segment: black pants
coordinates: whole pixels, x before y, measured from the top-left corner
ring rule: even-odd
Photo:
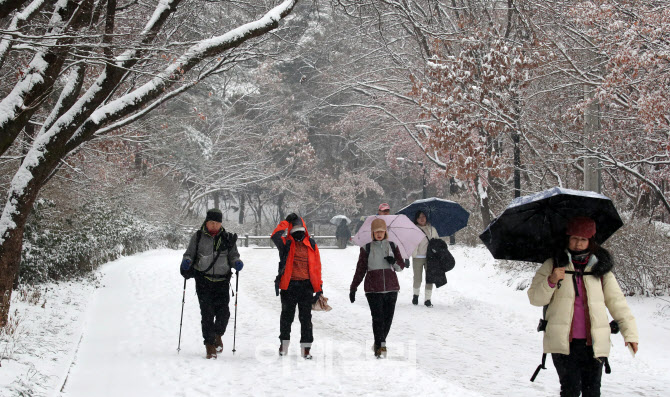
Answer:
[[[280,318],[280,335],[279,337],[281,341],[290,340],[291,327],[295,316],[296,304],[299,312],[298,316],[301,326],[301,336],[300,343],[313,343],[313,332],[311,318],[311,314],[313,295],[313,289],[310,280],[296,280],[290,282],[287,290],[282,290],[280,294],[282,307]]]
[[[366,293],[366,297],[368,301],[372,317],[372,325],[375,345],[379,347],[386,342],[386,338],[390,330],[394,314],[398,294],[397,290],[396,292],[378,293]]]
[[[593,346],[586,346],[586,339],[574,339],[570,344],[570,355],[558,354],[552,354],[552,359],[558,374],[561,387],[560,397],[566,397],[579,396],[581,391],[583,397],[600,396],[601,379],[602,375],[603,361],[594,358]]]
[[[203,338],[206,345],[214,345],[215,341],[215,335],[224,335],[230,316],[229,303],[230,299],[229,290],[229,280],[225,279],[221,281],[214,282],[201,277],[195,277],[196,291],[200,307],[202,331]]]

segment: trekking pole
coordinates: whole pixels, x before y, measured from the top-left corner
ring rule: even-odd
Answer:
[[[187,280],[185,278],[184,283],[183,291],[182,306],[180,322],[179,337],[178,349],[177,347],[178,355],[180,351],[181,332],[182,330],[183,314],[185,301],[185,297],[186,283]]]
[[[236,330],[237,310],[238,291],[239,281],[239,270],[237,270],[236,273],[236,277],[235,298],[235,309],[234,330],[234,334],[233,349],[232,348],[233,355],[236,351],[235,347],[236,343]]]

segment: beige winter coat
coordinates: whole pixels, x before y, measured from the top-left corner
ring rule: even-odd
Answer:
[[[426,236],[421,241],[417,247],[414,251],[412,255],[413,258],[426,258],[427,250],[429,239],[439,238],[437,230],[431,225],[428,222],[425,226],[421,226],[417,225],[417,227],[423,231]]]
[[[638,342],[638,333],[636,323],[624,296],[611,270],[613,264],[609,253],[602,248],[592,256],[584,271],[595,273],[583,277],[584,287],[586,291],[591,335],[595,357],[608,357],[610,349],[610,329],[607,310],[618,323],[625,342]],[[552,273],[554,260],[549,258],[540,268],[537,272],[528,291],[530,303],[535,306],[548,306],[545,318],[547,324],[543,342],[544,353],[552,353],[569,354],[570,338],[574,308],[575,292],[572,278],[574,274],[566,274],[560,288],[549,286],[548,277]],[[574,271],[574,267],[567,251],[567,258],[563,259],[559,258],[559,262],[566,264],[566,270]]]

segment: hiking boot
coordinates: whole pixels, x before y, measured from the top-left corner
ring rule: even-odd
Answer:
[[[431,300],[427,300],[424,302],[425,306],[429,307],[433,307],[433,303],[432,305]]]
[[[217,354],[215,345],[211,345],[207,344],[206,346],[205,344],[206,350],[206,358],[209,359],[215,359],[217,358]]]
[[[302,353],[302,357],[307,360],[311,360],[312,359],[312,355],[310,353],[311,348],[309,347],[303,347],[301,353]]]
[[[382,346],[375,349],[375,357],[379,359],[382,358],[386,358],[387,352],[387,350],[385,346]]]
[[[223,351],[222,335],[216,335],[215,337],[215,341],[214,345],[216,349],[216,353],[217,351],[219,353]]]
[[[413,305],[418,305],[418,301],[419,295],[413,295],[412,302]]]
[[[279,351],[279,355],[281,356],[285,356],[289,354],[288,353],[289,342],[287,341],[280,343]]]

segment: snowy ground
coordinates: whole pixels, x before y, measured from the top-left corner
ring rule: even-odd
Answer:
[[[180,354],[177,350],[183,281],[177,270],[182,251],[155,250],[106,264],[100,271],[100,289],[92,283],[56,285],[44,294],[45,306],[16,302],[14,306],[23,320],[14,341],[0,343],[0,350],[11,356],[0,363],[0,396],[32,395],[61,397],[132,396],[286,395],[298,392],[304,395],[382,395],[386,396],[446,394],[456,396],[557,396],[558,381],[550,359],[534,384],[528,381],[541,357],[541,334],[534,331],[542,309],[530,306],[525,292],[506,285],[507,274],[496,274],[486,249],[458,247],[452,249],[458,265],[448,274],[449,284],[433,293],[434,309],[411,305],[411,270],[399,274],[401,290],[388,343],[388,359],[374,360],[371,349],[372,335],[369,310],[361,286],[355,304],[349,303],[348,292],[359,249],[322,249],[324,291],[334,309],[327,313],[313,313],[315,342],[312,350],[314,361],[300,359],[298,342],[291,345],[289,358],[278,358],[279,298],[275,297],[273,285],[277,254],[271,249],[240,248],[245,265],[239,281],[236,351],[233,355],[234,297],[231,301],[232,318],[224,340],[224,350],[216,361],[204,359],[199,312],[192,279],[187,284]],[[603,375],[603,396],[670,396],[670,338],[670,315],[667,300],[633,298],[628,300],[637,318],[641,336],[640,351],[635,359],[629,355],[620,335],[612,336],[612,375]],[[300,339],[297,315],[293,330],[294,341]]]

